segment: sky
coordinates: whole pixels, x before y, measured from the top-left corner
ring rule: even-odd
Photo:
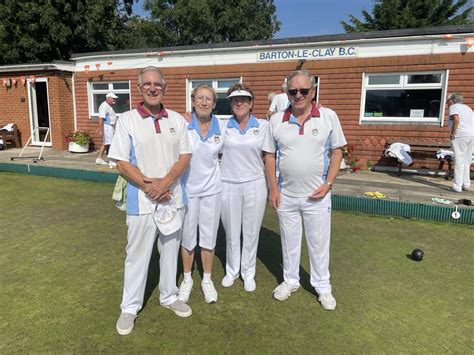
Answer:
[[[281,24],[280,31],[275,34],[274,38],[285,38],[318,35],[344,33],[340,20],[348,22],[350,14],[362,19],[361,11],[365,10],[370,13],[373,7],[374,0],[274,0],[277,10],[276,15]],[[139,3],[134,5],[134,13],[143,16],[144,14],[141,8],[143,0],[140,0]]]

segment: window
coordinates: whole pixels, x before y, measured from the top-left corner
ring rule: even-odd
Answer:
[[[425,123],[442,123],[442,119],[444,108],[447,72],[419,72],[417,73],[363,74],[363,90],[362,94],[360,119],[361,123],[371,123],[369,122],[381,123],[385,122],[392,123],[396,122]]]
[[[130,85],[129,81],[125,81],[123,82],[89,82],[89,113],[91,117],[98,117],[98,109],[102,102],[105,101],[107,93],[111,92],[118,96],[118,99],[113,107],[118,116],[122,113],[131,110]]]
[[[214,88],[216,92],[218,97],[218,101],[215,108],[213,112],[217,117],[222,118],[229,118],[232,114],[231,109],[229,103],[227,99],[227,90],[232,86],[242,81],[242,78],[231,78],[229,79],[208,79],[188,80],[187,91],[186,108],[187,112],[192,110],[191,99],[191,93],[194,88],[201,84],[205,84]]]

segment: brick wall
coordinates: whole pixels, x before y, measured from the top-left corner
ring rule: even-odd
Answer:
[[[446,125],[447,111],[444,118],[444,127],[432,125],[409,125],[405,124],[387,125],[359,125],[359,118],[362,80],[362,73],[405,72],[438,70],[449,70],[448,92],[459,91],[463,93],[467,105],[474,106],[474,89],[471,84],[474,80],[474,54],[460,54],[433,55],[425,56],[387,57],[360,59],[320,60],[299,63],[295,61],[234,65],[169,68],[162,69],[167,79],[168,87],[164,102],[171,109],[183,113],[186,108],[186,79],[198,79],[243,77],[243,81],[250,85],[255,93],[254,114],[258,117],[265,117],[269,105],[267,98],[268,92],[279,92],[284,77],[291,71],[302,67],[320,78],[319,100],[322,105],[334,109],[338,114],[348,142],[355,144],[355,155],[359,157],[363,166],[368,163],[388,165],[392,163],[381,158],[386,141],[395,138],[417,138],[429,141],[448,140],[448,131]],[[134,108],[140,99],[136,87],[138,70],[94,71],[76,74],[76,93],[78,128],[90,130],[97,141],[97,120],[89,118],[87,96],[87,80],[98,81],[131,80],[131,104]],[[423,165],[431,168],[437,167],[436,161]],[[423,164],[419,162],[414,166],[419,168]]]

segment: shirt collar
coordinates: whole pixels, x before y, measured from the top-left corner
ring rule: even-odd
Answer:
[[[195,129],[202,141],[207,141],[207,139],[213,135],[217,135],[217,136],[221,135],[221,132],[219,124],[219,119],[214,115],[211,116],[211,124],[207,133],[206,137],[203,137],[201,131],[199,127],[199,121],[196,116],[194,112],[192,115],[192,119],[189,125],[188,124],[188,129],[190,130]]]
[[[310,113],[305,119],[305,120],[309,118],[310,117],[320,117],[320,112],[316,105],[317,104],[312,104],[311,112]],[[285,110],[282,121],[285,122],[289,121],[291,116],[292,116],[292,107],[291,105]]]
[[[227,127],[230,128],[234,128],[238,130],[241,134],[245,134],[250,128],[257,128],[259,127],[259,123],[255,116],[254,117],[251,113],[249,119],[247,122],[246,127],[242,130],[240,129],[240,125],[235,116],[232,116],[229,120]]]
[[[151,117],[155,118],[155,116],[148,111],[143,105],[143,102],[140,102],[137,107],[137,110],[141,117],[144,118]],[[156,116],[156,118],[160,119],[164,117],[165,118],[169,117],[168,116],[168,113],[165,108],[163,104],[161,104],[161,109]]]

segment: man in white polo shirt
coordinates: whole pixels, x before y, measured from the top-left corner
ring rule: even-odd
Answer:
[[[454,171],[453,192],[462,192],[462,190],[469,190],[470,186],[470,166],[472,162],[472,156],[474,152],[474,117],[473,110],[468,106],[464,104],[463,94],[457,92],[449,95],[447,102],[449,109],[449,121],[448,125],[450,130],[450,138],[452,142],[452,146],[454,151]]]
[[[138,89],[144,100],[138,105],[137,109],[124,113],[118,122],[116,132],[108,156],[117,162],[118,171],[128,180],[126,207],[128,232],[124,276],[124,283],[121,313],[116,325],[117,332],[121,335],[128,335],[133,329],[136,316],[142,307],[149,264],[154,244],[156,240],[160,257],[160,273],[159,288],[161,305],[172,310],[180,317],[189,317],[192,313],[191,308],[178,299],[178,290],[176,282],[178,255],[181,238],[181,229],[184,212],[181,186],[179,178],[189,165],[191,157],[191,149],[187,133],[187,127],[184,118],[176,112],[165,109],[162,102],[166,87],[166,82],[162,73],[155,67],[148,67],[140,71],[138,82]]]
[[[282,91],[281,93],[274,96],[273,97],[269,108],[267,113],[267,117],[269,118],[274,114],[278,112],[283,112],[288,108],[289,104],[289,100],[286,91],[286,85],[285,81],[282,85]]]
[[[100,148],[98,153],[98,157],[96,160],[96,164],[101,165],[108,165],[104,158],[107,154],[114,135],[116,121],[117,119],[116,114],[112,106],[115,104],[115,101],[118,97],[113,93],[106,93],[106,100],[100,105],[98,110],[99,116],[99,124],[101,131],[103,139],[103,143]]]
[[[339,120],[335,112],[327,108],[319,108],[312,102],[316,85],[314,77],[306,70],[291,72],[287,78],[287,92],[291,105],[286,111],[272,116],[269,129],[265,138],[264,145],[267,180],[269,185],[269,203],[278,212],[282,246],[284,281],[273,292],[274,298],[281,301],[285,300],[300,287],[299,276],[302,230],[302,220],[304,225],[310,261],[311,284],[319,295],[318,300],[324,309],[335,310],[336,302],[332,294],[329,270],[330,224],[331,216],[331,189],[337,175],[343,154],[342,149],[346,142]],[[275,154],[277,147],[280,154],[279,163],[280,176],[277,183],[275,171]]]

